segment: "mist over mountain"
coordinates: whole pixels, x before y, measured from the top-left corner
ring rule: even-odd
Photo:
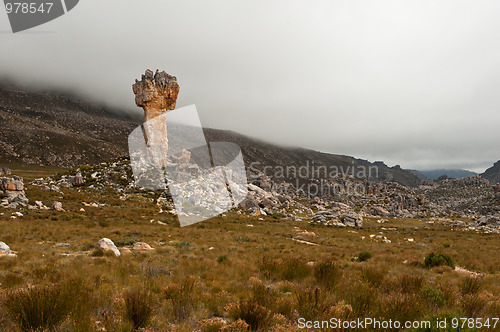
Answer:
[[[127,141],[128,135],[142,122],[142,110],[137,109],[136,116],[127,115],[115,109],[85,101],[70,94],[53,91],[34,91],[12,86],[0,86],[0,161],[4,163],[21,163],[67,167],[76,167],[84,164],[95,163],[127,155],[128,151]],[[375,170],[372,174],[368,174],[371,180],[393,181],[408,186],[415,186],[419,184],[419,178],[398,166],[389,167],[382,162],[373,162],[344,155],[324,153],[304,148],[280,146],[242,135],[232,131],[204,128],[204,132],[208,142],[223,141],[236,143],[241,147],[247,167],[262,169],[267,166],[271,173],[281,167],[306,167],[310,169],[321,167],[333,168],[342,173],[357,177],[360,171]]]

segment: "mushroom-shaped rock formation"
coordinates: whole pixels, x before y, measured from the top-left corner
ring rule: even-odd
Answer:
[[[180,89],[176,77],[168,74],[164,71],[160,72],[157,70],[155,74],[148,68],[145,73],[141,78],[141,81],[136,80],[132,87],[134,92],[136,105],[143,108],[144,112],[145,134],[146,143],[148,147],[153,147],[158,158],[165,164],[168,147],[167,137],[166,116],[166,112],[175,108],[177,97]]]

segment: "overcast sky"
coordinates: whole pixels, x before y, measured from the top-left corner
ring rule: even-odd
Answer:
[[[177,77],[181,87],[177,107],[196,104],[203,126],[232,130],[273,142],[352,156],[413,169],[460,168],[483,171],[500,158],[500,2],[483,0],[343,1],[201,0],[195,1],[83,0],[68,14],[29,31],[12,34],[5,9],[0,7],[0,76],[7,75],[21,82],[74,90],[103,102],[142,114],[142,110],[135,106],[131,85],[147,68],[164,70]]]

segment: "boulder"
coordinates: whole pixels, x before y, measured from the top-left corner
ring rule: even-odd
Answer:
[[[248,190],[264,197],[269,198],[273,197],[273,195],[272,194],[257,186],[253,184],[249,183],[248,186]]]
[[[104,251],[108,251],[106,250],[112,251],[115,255],[115,256],[119,257],[121,254],[117,247],[116,246],[113,242],[113,241],[108,238],[102,238],[102,239],[98,241],[98,247]]]
[[[0,251],[6,252],[10,252],[10,247],[6,244],[4,242],[0,242]]]
[[[239,206],[245,209],[258,208],[258,203],[255,199],[250,196],[248,196],[241,202],[240,202]]]
[[[334,209],[341,211],[341,212],[346,211],[350,211],[351,209],[352,208],[348,205],[343,203],[337,202],[332,202],[331,204],[331,208]]]
[[[52,205],[52,209],[56,211],[66,211],[63,208],[62,203],[57,201],[55,201]]]
[[[133,246],[133,250],[142,251],[149,251],[154,250],[153,248],[146,243],[142,242],[135,242]]]
[[[380,206],[377,206],[373,208],[373,215],[378,216],[384,217],[388,217],[390,216],[390,212],[385,209],[384,208]]]
[[[497,228],[495,227],[500,227],[500,217],[494,216],[484,216],[480,218],[477,221],[471,225],[474,227],[479,227],[483,226],[492,227]]]
[[[272,208],[276,206],[276,204],[271,200],[267,198],[264,198],[259,204],[260,207],[265,208]]]
[[[84,184],[85,182],[85,180],[80,173],[78,173],[74,176],[72,176],[68,178],[68,181],[70,185],[75,186],[80,186]]]
[[[0,190],[5,191],[22,191],[24,190],[24,186],[22,178],[15,176],[12,178],[4,178],[0,179]]]
[[[338,226],[342,227],[346,226],[355,227],[362,227],[363,221],[362,216],[358,214],[351,210],[345,213],[340,213],[340,210],[337,208],[329,210],[324,210],[316,212],[314,216],[310,219],[310,223],[315,223],[324,225],[329,226]]]
[[[354,227],[362,227],[363,223],[363,219],[362,216],[354,212],[350,212],[345,214],[340,217],[341,222],[347,226]]]
[[[0,257],[5,256],[11,257],[15,257],[17,256],[16,253],[12,252],[10,249],[10,247],[3,242],[0,242]]]
[[[21,192],[16,195],[9,198],[9,202],[12,203],[19,203],[19,205],[26,206],[29,202],[28,198],[26,197],[24,192]]]

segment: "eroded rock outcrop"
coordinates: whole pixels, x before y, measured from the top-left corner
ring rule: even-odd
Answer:
[[[23,179],[17,176],[14,176],[11,178],[4,177],[0,178],[0,206],[11,208],[25,207],[29,202],[25,194],[24,190],[24,186]]]
[[[149,147],[153,147],[157,150],[156,154],[160,154],[161,161],[166,165],[166,155],[168,147],[166,121],[166,112],[175,108],[177,97],[180,89],[176,77],[168,74],[164,71],[160,72],[157,70],[155,75],[149,68],[141,78],[141,81],[136,80],[132,87],[134,92],[136,105],[143,108],[144,112],[144,122],[149,124],[144,126],[146,143]],[[154,119],[156,121],[149,121]]]

